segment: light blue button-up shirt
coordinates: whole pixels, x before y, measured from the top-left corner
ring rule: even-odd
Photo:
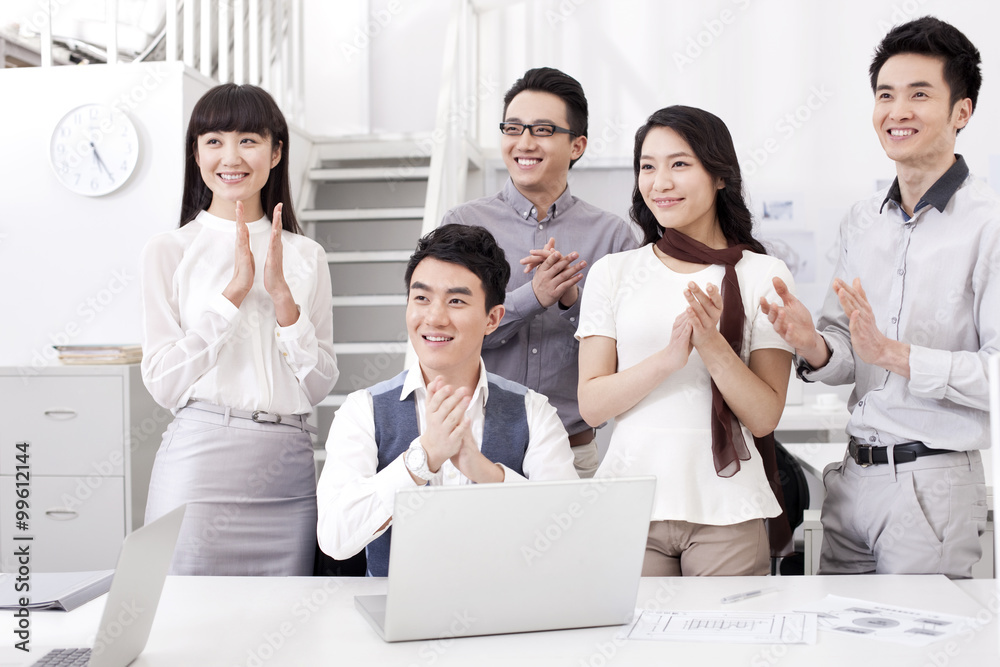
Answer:
[[[910,344],[910,380],[858,359],[850,344],[849,321],[832,289],[828,295],[817,325],[832,353],[828,364],[815,371],[799,360],[801,378],[831,384],[856,383],[848,405],[852,412],[846,434],[868,444],[884,446],[919,440],[931,448],[958,450],[983,449],[989,447],[988,356],[1000,348],[1000,197],[988,186],[971,175],[963,158],[959,155],[954,165],[926,192],[910,217],[901,209],[898,181],[889,190],[853,205],[840,229],[840,255],[834,275],[849,284],[859,276],[875,315],[877,326],[888,338]]]

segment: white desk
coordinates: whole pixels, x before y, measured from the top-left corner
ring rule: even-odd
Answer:
[[[802,404],[791,404],[785,406],[780,420],[775,430],[777,439],[783,442],[787,432],[816,432],[829,441],[837,441],[845,438],[845,430],[851,415],[845,402],[838,401],[830,405],[817,403],[817,396],[806,396]]]
[[[832,594],[974,617],[978,614],[985,625],[950,644],[942,642],[920,649],[863,638],[820,632],[816,645],[727,645],[616,640],[617,627],[388,644],[382,642],[354,607],[354,595],[385,593],[386,579],[169,577],[146,650],[134,666],[303,667],[322,664],[353,665],[491,665],[599,667],[610,665],[797,665],[850,667],[935,664],[931,657],[940,652],[949,667],[995,666],[1000,661],[997,615],[1000,609],[995,580],[981,580],[953,583],[940,576],[855,576],[851,577],[773,577],[766,581],[781,591],[725,607],[733,611],[789,611]],[[4,611],[1,624],[0,666],[25,666],[53,646],[89,645],[103,606],[103,597],[69,613],[32,613],[32,657],[12,649],[13,616]],[[644,578],[636,603],[641,607],[678,610],[719,610],[721,596],[760,587],[761,578]]]

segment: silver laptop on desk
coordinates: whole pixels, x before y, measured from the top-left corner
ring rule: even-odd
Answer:
[[[396,492],[386,596],[356,596],[356,606],[385,641],[405,641],[625,624],[631,619],[635,607],[655,487],[655,477],[415,488]]]
[[[165,580],[173,555],[186,506],[182,505],[160,518],[126,536],[124,540],[93,648],[55,649],[41,658],[32,667],[89,665],[89,667],[124,667],[134,661],[146,645]]]

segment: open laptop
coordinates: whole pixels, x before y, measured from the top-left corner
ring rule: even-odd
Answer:
[[[387,595],[356,596],[356,606],[386,642],[616,625],[628,622],[634,612],[653,500],[655,477],[414,488],[400,491],[395,496]]]
[[[123,543],[93,648],[83,649],[54,649],[34,663],[32,667],[64,666],[125,667],[137,657],[146,645],[168,570],[171,563],[185,509],[184,505],[127,535]]]

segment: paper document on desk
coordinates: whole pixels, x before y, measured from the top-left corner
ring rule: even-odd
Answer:
[[[976,620],[972,618],[880,604],[858,599],[830,595],[803,611],[816,613],[819,629],[844,634],[850,634],[915,646],[925,646],[932,643],[955,637],[961,633],[976,628]]]
[[[697,642],[767,644],[814,644],[816,640],[816,614],[808,613],[732,612],[726,611],[654,611],[637,609],[632,623],[624,634],[627,639]]]
[[[24,606],[31,610],[46,610],[69,611],[109,591],[114,570],[54,573],[32,573],[26,578],[14,573],[0,574],[0,609],[16,609]],[[21,598],[27,598],[30,602],[26,605],[20,605]]]

